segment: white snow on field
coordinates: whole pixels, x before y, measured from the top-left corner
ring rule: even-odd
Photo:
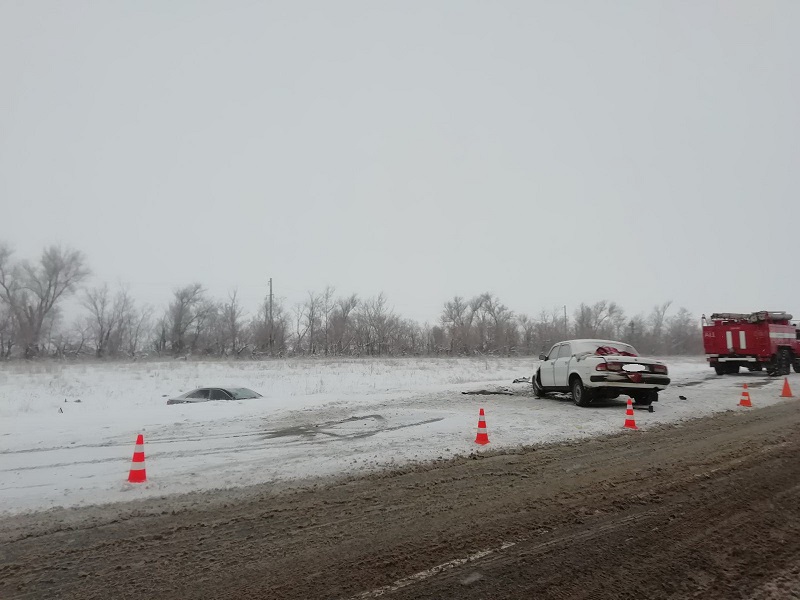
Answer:
[[[514,378],[531,376],[537,362],[529,358],[449,359],[414,358],[376,359],[302,359],[255,362],[171,362],[119,364],[0,363],[0,513],[122,501],[192,491],[363,472],[425,460],[621,431],[625,416],[625,397],[600,407],[578,408],[566,397],[535,399],[528,384],[511,384]],[[779,402],[782,382],[757,373],[717,377],[702,358],[666,359],[674,383],[662,395],[653,413],[637,409],[636,422],[643,431],[625,433],[642,436],[652,426],[726,410],[753,410]],[[198,386],[248,387],[264,394],[264,399],[167,406],[165,399]],[[135,485],[126,482],[137,433],[144,433],[148,483]],[[474,444],[479,408],[485,408],[490,444],[484,447]],[[508,386],[516,395],[464,396],[462,391],[499,387]],[[738,408],[742,382],[749,382],[754,409]],[[800,396],[800,375],[789,376],[795,395]]]

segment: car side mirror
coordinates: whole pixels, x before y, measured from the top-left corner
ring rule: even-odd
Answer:
[[[546,354],[544,353],[540,353],[539,358],[540,361],[545,361],[547,358]]]

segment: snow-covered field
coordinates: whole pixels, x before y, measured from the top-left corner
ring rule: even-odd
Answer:
[[[491,449],[508,448],[621,431],[625,416],[624,398],[601,407],[580,409],[564,398],[534,399],[529,384],[511,384],[513,378],[530,376],[537,362],[529,358],[447,359],[416,358],[374,359],[271,360],[264,362],[163,362],[120,364],[7,363],[0,365],[0,513],[121,501],[191,491],[362,472],[419,461],[470,454],[484,449],[474,444],[479,408],[485,408]],[[636,420],[641,429],[724,410],[752,410],[779,402],[782,381],[757,374],[717,377],[702,358],[666,358],[674,384],[662,393],[653,413],[637,409]],[[167,398],[196,387],[210,385],[248,387],[263,393],[264,399],[166,406]],[[144,433],[148,483],[133,485],[126,482],[137,433]],[[464,396],[463,391],[508,385],[516,395]],[[750,382],[754,409],[738,408],[742,382]],[[798,396],[800,376],[793,374],[789,379]]]

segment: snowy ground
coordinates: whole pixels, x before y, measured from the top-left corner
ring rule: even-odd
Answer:
[[[531,358],[453,359],[398,359],[339,359],[254,362],[177,362],[114,364],[7,363],[0,365],[0,513],[120,501],[191,491],[362,472],[418,461],[464,455],[483,449],[474,444],[479,408],[485,408],[491,450],[618,432],[625,418],[624,398],[601,407],[580,409],[564,398],[533,399],[529,384],[511,384],[514,378],[530,376],[537,364]],[[725,410],[752,410],[779,402],[782,381],[757,374],[717,377],[702,358],[666,359],[674,385],[662,393],[653,413],[637,409],[636,420],[641,429]],[[166,398],[196,387],[209,385],[248,387],[263,393],[264,399],[166,406]],[[136,434],[144,433],[148,483],[135,486],[126,482]],[[511,388],[516,395],[472,396],[460,392],[503,385]],[[738,408],[742,382],[748,382],[755,409]],[[800,375],[789,377],[796,395],[800,392]]]

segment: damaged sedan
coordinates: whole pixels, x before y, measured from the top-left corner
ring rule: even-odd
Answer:
[[[577,406],[587,406],[595,401],[615,398],[622,394],[630,396],[637,405],[648,406],[658,399],[658,392],[666,388],[670,382],[667,365],[657,360],[641,357],[633,346],[619,341],[587,339],[562,341],[554,345],[548,353],[540,355],[540,364],[532,379],[533,392],[539,398],[550,392],[570,392]]]

